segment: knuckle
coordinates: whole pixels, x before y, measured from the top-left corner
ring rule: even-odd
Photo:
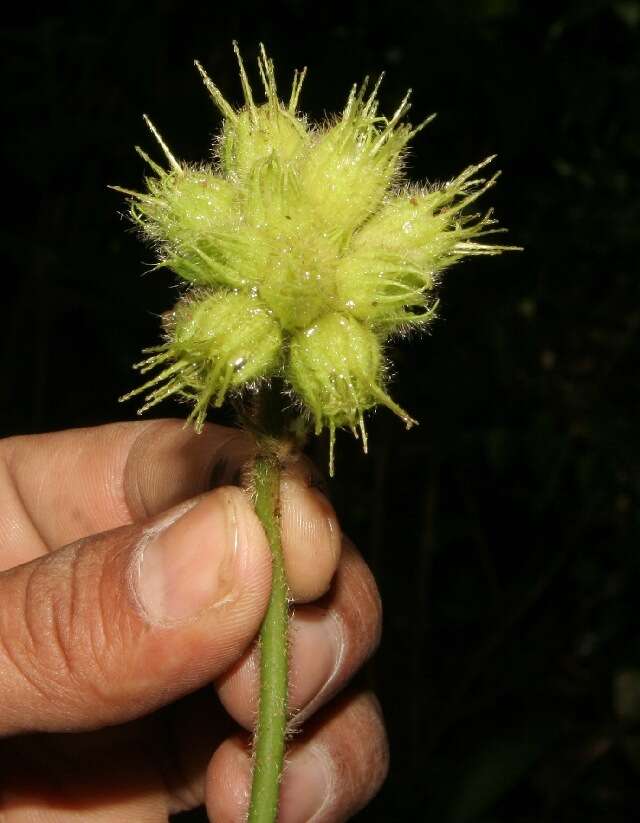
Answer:
[[[318,741],[326,751],[333,775],[332,793],[335,799],[328,810],[327,820],[344,820],[363,808],[378,792],[386,779],[389,769],[389,752],[386,732],[376,699],[369,692],[346,696],[323,730]]]
[[[371,767],[376,765],[376,773],[380,775],[385,773],[383,768],[387,763],[388,759],[385,727],[383,722],[378,703],[372,693],[364,692],[351,697],[346,709],[343,725],[343,732],[349,731],[349,737],[343,736],[343,741],[352,764],[356,770],[358,776],[365,773],[372,777]]]
[[[350,707],[350,717],[353,733],[352,740],[356,741],[349,753],[352,759],[352,810],[359,810],[369,802],[381,788],[388,774],[389,768],[389,750],[386,732],[377,702],[371,693],[365,693],[357,697]]]
[[[56,706],[71,700],[73,692],[69,685],[73,680],[73,657],[66,626],[66,606],[60,602],[56,588],[56,567],[46,561],[42,564],[27,565],[19,572],[8,577],[9,592],[13,607],[4,611],[1,634],[3,655],[8,667],[5,683],[13,694],[18,694],[17,700],[30,704],[44,702]],[[44,565],[51,575],[41,573]],[[18,691],[15,687],[16,681],[23,687]]]
[[[343,550],[346,559],[344,584],[345,590],[345,622],[348,626],[352,637],[358,644],[364,661],[374,654],[380,643],[382,631],[383,612],[381,599],[378,587],[372,573],[360,555],[349,542],[345,541]]]
[[[380,704],[373,693],[368,692],[362,695],[362,714],[361,723],[363,734],[362,739],[371,741],[367,748],[366,774],[370,776],[372,791],[371,796],[376,793],[385,781],[389,771],[389,748],[387,735]]]
[[[91,551],[84,552],[81,541],[56,552],[37,563],[22,568],[14,579],[14,595],[18,601],[12,618],[4,621],[0,633],[3,655],[23,687],[17,691],[18,700],[26,704],[46,707],[46,715],[64,719],[72,710],[75,717],[83,717],[86,711],[96,712],[110,704],[109,682],[113,680],[113,659],[120,644],[118,622],[113,615],[113,604],[108,605],[103,592],[103,568]]]

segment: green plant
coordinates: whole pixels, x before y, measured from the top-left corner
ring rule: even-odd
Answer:
[[[197,63],[198,69],[224,120],[213,164],[192,166],[177,161],[149,119],[145,118],[166,157],[166,170],[138,149],[152,171],[143,193],[118,188],[130,198],[130,216],[158,252],[158,265],[170,268],[186,284],[183,294],[164,324],[164,341],[136,366],[143,374],[158,369],[153,377],[122,399],[145,393],[141,413],[173,394],[191,405],[189,419],[200,432],[209,408],[232,398],[258,442],[258,454],[251,474],[256,509],[272,545],[274,569],[272,599],[261,634],[262,684],[250,821],[275,819],[286,722],[286,649],[287,593],[279,539],[278,496],[282,443],[289,439],[299,442],[308,430],[329,430],[329,469],[333,475],[335,431],[346,426],[368,448],[364,413],[379,404],[390,408],[409,428],[415,421],[389,397],[386,346],[393,337],[429,326],[438,306],[433,294],[443,270],[468,255],[494,255],[512,247],[488,244],[478,239],[497,232],[491,212],[467,214],[465,210],[498,179],[476,176],[493,158],[470,167],[446,184],[429,187],[409,185],[402,170],[407,144],[432,118],[413,129],[406,121],[409,93],[389,119],[378,112],[379,81],[369,91],[367,81],[351,89],[343,113],[324,124],[312,126],[297,108],[305,72],[295,73],[288,102],[278,96],[273,63],[261,46],[258,66],[266,102],[257,104],[236,45],[245,103],[236,111]]]

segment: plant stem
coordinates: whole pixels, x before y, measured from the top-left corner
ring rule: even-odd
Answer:
[[[257,457],[253,471],[253,484],[255,491],[255,510],[265,530],[272,554],[272,589],[268,608],[260,633],[260,647],[261,651],[259,711],[254,739],[254,768],[251,800],[248,819],[249,823],[272,823],[277,819],[280,777],[282,770],[287,713],[288,667],[288,591],[283,562],[279,508],[280,466],[278,458],[272,453],[263,453]]]

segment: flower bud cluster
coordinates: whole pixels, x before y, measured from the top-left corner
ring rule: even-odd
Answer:
[[[266,101],[257,104],[236,46],[244,95],[243,108],[233,108],[197,63],[209,93],[224,117],[222,132],[215,142],[215,162],[195,167],[177,161],[148,119],[169,168],[160,167],[138,148],[152,170],[144,192],[122,191],[129,196],[131,217],[158,250],[159,265],[169,267],[185,284],[184,292],[165,328],[165,341],[136,366],[143,372],[159,369],[155,376],[128,396],[145,393],[143,411],[174,394],[192,403],[191,419],[200,431],[210,405],[220,406],[226,398],[276,376],[283,380],[304,417],[310,420],[316,432],[329,428],[332,454],[336,428],[347,426],[366,444],[365,412],[379,404],[389,407],[409,426],[414,422],[388,395],[385,344],[393,336],[414,328],[425,328],[435,316],[434,291],[441,271],[469,254],[497,254],[508,248],[479,241],[485,235],[496,232],[491,214],[469,214],[464,210],[495,183],[497,174],[488,179],[477,175],[492,158],[469,168],[446,184],[435,187],[408,186],[401,173],[408,143],[427,121],[415,129],[405,122],[408,95],[389,119],[378,112],[378,84],[369,92],[366,83],[351,90],[342,114],[325,124],[311,126],[297,108],[305,72],[295,73],[289,100],[280,100],[272,62],[261,47],[258,64]]]

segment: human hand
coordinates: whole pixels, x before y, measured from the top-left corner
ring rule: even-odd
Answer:
[[[256,638],[269,597],[271,562],[265,537],[245,493],[232,485],[250,452],[250,442],[238,432],[210,424],[198,437],[173,420],[121,424],[0,441],[0,816],[3,823],[81,821],[154,823],[204,802],[212,821],[245,820],[250,784],[249,733],[255,717],[258,688]],[[291,595],[298,605],[292,618],[290,705],[298,723],[310,717],[290,747],[282,787],[280,823],[346,821],[376,793],[387,772],[385,731],[375,699],[362,691],[332,699],[376,648],[382,622],[375,582],[361,557],[341,535],[331,504],[309,483],[310,465],[302,459],[290,467],[282,486],[283,545]]]

